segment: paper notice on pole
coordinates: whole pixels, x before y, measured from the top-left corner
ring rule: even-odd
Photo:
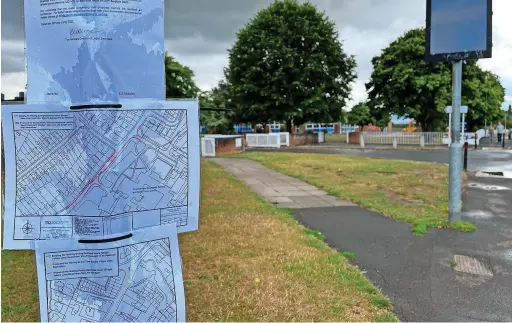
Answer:
[[[176,225],[169,225],[136,231],[131,236],[115,237],[121,240],[110,239],[91,241],[68,240],[36,241],[35,243],[41,322],[185,322],[185,301]]]
[[[56,239],[86,236],[97,236],[121,233],[145,227],[177,223],[179,233],[198,229],[200,170],[198,104],[197,100],[150,102],[130,100],[122,103],[122,108],[78,109],[74,110],[58,105],[16,105],[2,106],[2,119],[5,156],[5,202],[4,249],[30,249],[30,241],[40,239]]]
[[[65,105],[75,105],[95,103],[116,102],[121,99],[145,98],[163,100],[165,95],[164,46],[164,0],[89,1],[24,0],[28,86],[27,87],[27,103],[55,102]]]

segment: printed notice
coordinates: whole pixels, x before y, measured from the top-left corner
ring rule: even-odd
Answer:
[[[39,114],[23,114],[13,115],[14,130],[73,130],[75,126],[75,121],[72,113],[50,114],[45,113]]]
[[[46,276],[48,280],[81,278],[118,276],[118,248],[114,249],[90,250],[82,250],[63,252],[45,253]]]
[[[141,98],[163,100],[165,96],[164,43],[164,0],[133,0],[111,1],[84,0],[76,1],[48,0],[25,0],[25,18],[28,89],[27,90],[27,103],[57,102],[67,105],[91,104],[96,102],[107,103],[116,102],[122,99]]]
[[[57,241],[39,241],[35,243],[41,322],[185,322],[185,303],[176,225],[149,228],[143,231],[136,231],[129,237],[109,237],[117,239],[82,242],[76,239]]]
[[[43,239],[59,239],[86,236],[97,236],[127,232],[144,227],[176,223],[179,232],[196,230],[198,226],[199,202],[199,138],[198,101],[192,100],[141,103],[136,100],[122,101],[122,109],[111,108],[71,110],[67,107],[53,104],[2,106],[2,125],[5,154],[5,202],[4,249],[31,249],[30,240]]]

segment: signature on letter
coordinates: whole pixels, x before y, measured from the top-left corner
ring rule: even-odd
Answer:
[[[101,30],[95,29],[87,29],[75,28],[71,28],[70,31],[70,36],[82,35],[87,34],[97,33],[101,32]]]

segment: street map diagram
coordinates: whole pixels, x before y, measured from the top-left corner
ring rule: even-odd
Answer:
[[[192,230],[197,227],[199,183],[199,175],[194,173],[191,184],[189,170],[191,166],[199,170],[198,133],[197,101],[180,102],[186,108],[174,108],[179,102],[168,108],[132,108],[116,110],[73,110],[37,112],[30,112],[30,106],[9,115],[14,142],[13,152],[6,143],[6,167],[7,171],[6,214],[13,213],[14,223],[13,240],[22,240],[68,238],[74,236],[104,235],[127,232],[138,228],[176,223],[180,232]],[[10,162],[14,156],[15,168]]]
[[[176,228],[158,227],[160,231],[167,230],[164,238],[152,238],[148,241],[136,242],[137,238],[133,238],[121,245],[113,246],[117,243],[95,244],[93,249],[76,242],[65,241],[65,246],[57,249],[36,246],[40,292],[41,322],[171,322],[184,321],[185,302]],[[59,242],[54,240],[49,243],[53,245]]]

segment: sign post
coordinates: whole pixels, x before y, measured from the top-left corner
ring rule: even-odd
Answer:
[[[468,107],[466,106],[461,106],[461,110],[460,111],[462,115],[462,121],[461,130],[462,134],[461,137],[464,141],[465,127],[466,127],[465,122],[465,116],[468,112]]]
[[[427,0],[425,60],[432,62],[452,62],[452,102],[450,132],[451,141],[450,146],[449,183],[449,221],[461,221],[461,207],[462,185],[461,181],[462,163],[462,145],[460,139],[461,130],[460,123],[463,64],[465,60],[488,58],[492,57],[492,0]]]
[[[462,115],[462,122],[461,129],[462,135],[461,133],[461,138],[464,138],[465,128],[465,116],[468,112],[468,106],[461,106],[460,108],[460,112]],[[445,112],[449,114],[449,128],[450,130],[448,136],[449,134],[449,136],[450,141],[452,137],[451,133],[452,125],[452,116],[453,110],[452,106],[446,106],[445,111]]]

